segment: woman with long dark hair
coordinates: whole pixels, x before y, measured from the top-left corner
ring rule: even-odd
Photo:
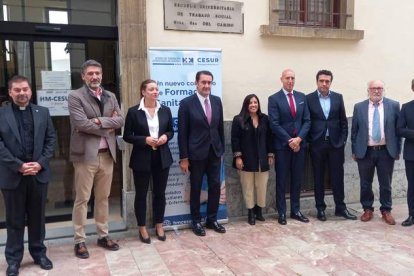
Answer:
[[[233,167],[239,171],[241,185],[245,204],[248,210],[248,223],[254,225],[256,220],[264,221],[265,220],[262,214],[262,208],[266,206],[266,198],[267,184],[269,176],[269,170],[274,160],[274,155],[271,143],[271,132],[269,128],[268,116],[261,112],[259,98],[254,94],[249,94],[244,100],[240,113],[234,117],[232,124],[231,135],[231,141],[234,160],[233,161]]]
[[[148,79],[142,82],[140,89],[142,98],[139,104],[130,108],[127,113],[123,138],[125,141],[133,145],[129,166],[133,170],[133,174],[136,194],[135,197],[134,208],[139,230],[139,237],[142,242],[150,244],[151,240],[146,227],[146,210],[147,194],[151,177],[153,182],[152,191],[153,199],[152,203],[153,214],[153,218],[155,225],[155,232],[158,239],[164,242],[166,238],[163,227],[164,214],[166,202],[165,193],[170,167],[173,161],[168,142],[174,135],[172,123],[172,115],[169,107],[163,105],[158,102],[159,91],[156,81]]]

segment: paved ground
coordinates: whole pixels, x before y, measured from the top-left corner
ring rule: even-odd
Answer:
[[[335,217],[328,211],[328,221],[322,222],[316,220],[314,212],[310,214],[311,223],[306,224],[288,219],[287,226],[280,226],[272,215],[264,222],[260,222],[255,226],[250,226],[245,222],[246,218],[236,219],[226,225],[227,233],[222,235],[207,229],[207,237],[197,237],[189,230],[183,230],[167,232],[167,241],[161,242],[152,237],[152,243],[147,245],[140,242],[135,230],[111,235],[122,245],[118,252],[110,252],[96,246],[96,237],[88,237],[88,246],[91,256],[87,261],[76,258],[73,253],[72,239],[47,240],[48,255],[54,263],[54,270],[44,271],[34,264],[26,249],[19,275],[57,275],[61,276],[90,275],[98,276],[111,275],[414,275],[414,227],[403,227],[399,224],[407,216],[407,206],[402,203],[395,206],[393,212],[398,224],[394,226],[386,225],[381,219],[377,210],[373,221],[365,223],[360,221],[348,221]],[[6,265],[2,246],[0,258],[0,271],[5,271]],[[360,214],[361,210],[357,209],[355,213]]]

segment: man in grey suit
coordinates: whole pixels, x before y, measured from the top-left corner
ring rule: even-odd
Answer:
[[[353,114],[351,134],[352,148],[352,157],[358,164],[361,190],[360,199],[364,212],[360,220],[366,222],[373,218],[373,209],[374,195],[372,189],[372,184],[375,170],[376,168],[379,183],[380,209],[383,219],[387,224],[394,225],[395,221],[391,214],[392,204],[391,186],[394,163],[399,157],[401,150],[401,138],[398,138],[396,128],[399,115],[399,103],[393,100],[383,97],[384,83],[380,80],[373,80],[368,83],[368,91],[369,99],[355,104]]]
[[[404,145],[403,157],[405,161],[405,165],[406,177],[408,182],[407,193],[407,200],[409,215],[407,219],[402,222],[402,226],[410,226],[414,224],[414,100],[410,101],[410,102],[403,104],[401,110],[397,125],[397,131],[398,135],[405,138]],[[414,93],[414,80],[413,78],[411,88]]]
[[[0,108],[0,117],[3,121],[0,125],[0,188],[4,198],[6,217],[7,238],[5,250],[5,257],[8,264],[6,275],[18,275],[24,251],[24,233],[26,224],[28,229],[28,245],[29,251],[35,263],[43,269],[48,270],[53,268],[53,264],[46,256],[46,248],[44,244],[45,234],[45,209],[48,185],[50,174],[49,161],[53,156],[56,139],[56,135],[48,109],[34,104],[30,103],[32,92],[27,78],[23,76],[15,76],[9,80],[9,95],[12,100],[11,103]]]
[[[80,258],[89,258],[89,253],[85,244],[85,227],[87,216],[87,204],[91,195],[92,188],[94,188],[95,204],[94,215],[98,237],[97,245],[106,249],[115,251],[119,249],[119,245],[108,237],[108,198],[110,194],[113,170],[113,164],[116,160],[116,143],[115,130],[121,128],[125,121],[122,115],[115,95],[101,87],[102,75],[102,65],[94,60],[88,60],[81,67],[82,78],[86,85],[70,93],[68,99],[71,127],[70,158],[74,166],[74,184],[76,195],[72,217],[74,227],[75,255]]]

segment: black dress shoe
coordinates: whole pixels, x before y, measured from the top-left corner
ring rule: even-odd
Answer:
[[[115,251],[119,250],[119,245],[108,237],[106,236],[97,240],[97,245],[104,248],[108,250]]]
[[[142,242],[148,244],[152,243],[151,242],[151,240],[149,236],[146,238],[143,237],[140,231],[139,232],[139,238],[141,241]]]
[[[251,225],[255,225],[255,219],[256,221],[254,209],[248,209],[248,223]]]
[[[157,230],[155,227],[155,233],[158,239],[158,240],[163,241],[167,240],[166,239],[166,237],[165,232],[163,235],[159,235]]]
[[[356,220],[357,218],[356,216],[352,214],[346,209],[342,210],[344,211],[336,211],[335,214],[337,216],[342,217],[346,219],[352,220]]]
[[[35,264],[40,265],[41,268],[45,270],[49,270],[53,268],[53,264],[50,259],[49,260],[46,256],[42,256],[35,260],[34,261]]]
[[[278,218],[278,223],[282,225],[286,225],[287,224],[286,215],[284,214],[280,214]]]
[[[84,259],[89,258],[89,253],[85,244],[85,242],[80,242],[82,243],[75,244],[74,248],[75,256],[79,258]]]
[[[327,220],[326,215],[324,210],[317,210],[317,219],[321,221],[325,221]]]
[[[295,213],[291,213],[291,218],[295,219],[301,222],[308,223],[309,221],[309,219],[303,215],[300,211],[299,211]]]
[[[215,232],[220,233],[225,233],[226,231],[224,227],[216,221],[212,222],[207,222],[206,224],[206,228],[211,229],[213,229]]]
[[[9,264],[7,269],[6,271],[6,275],[9,276],[15,276],[19,275],[19,269],[20,265],[16,263],[17,264]]]
[[[262,207],[261,207],[257,205],[256,205],[254,209],[256,217],[256,220],[263,221],[265,221],[265,219],[262,214]]]
[[[402,222],[402,226],[412,226],[414,223],[414,218],[413,216],[409,216],[407,219]]]
[[[205,236],[206,234],[204,228],[201,224],[201,223],[197,222],[199,223],[193,223],[193,229],[192,229],[195,235],[200,236]]]

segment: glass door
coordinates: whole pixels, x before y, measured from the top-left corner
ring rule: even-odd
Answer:
[[[1,51],[0,58],[0,105],[1,105],[8,101],[8,95],[7,82],[10,77],[17,74],[23,75],[30,79],[31,79],[31,62],[30,45],[29,41],[4,40],[0,40],[0,47]]]
[[[67,107],[67,96],[71,90],[79,88],[82,84],[79,68],[86,58],[85,43],[61,42],[34,41],[33,45],[34,61],[34,81],[33,88],[36,92],[36,99],[32,100],[39,105],[48,107],[56,130],[57,138],[57,143],[54,157],[50,163],[52,173],[48,191],[48,200],[46,210],[46,216],[48,221],[64,220],[70,220],[73,206],[74,193],[73,192],[73,166],[69,159],[70,128],[69,113]]]
[[[31,81],[33,93],[32,102],[42,106],[48,107],[57,133],[57,144],[54,156],[50,162],[52,175],[49,183],[48,198],[46,209],[46,221],[70,221],[72,212],[74,195],[73,186],[73,166],[69,159],[70,126],[69,115],[67,107],[67,97],[69,92],[82,86],[80,66],[87,59],[95,59],[103,65],[103,87],[115,93],[119,100],[116,60],[116,42],[108,40],[74,40],[50,39],[41,41],[28,39],[28,41],[10,40],[0,40],[1,49],[0,60],[0,104],[5,104],[8,100],[7,82],[13,75],[18,74],[24,75]],[[117,220],[121,217],[122,162],[117,162],[114,167],[114,173],[110,201],[111,214]],[[0,228],[4,227],[5,215],[1,196],[0,199]],[[92,216],[93,205],[89,205],[88,217]],[[117,160],[122,160],[119,150]]]

